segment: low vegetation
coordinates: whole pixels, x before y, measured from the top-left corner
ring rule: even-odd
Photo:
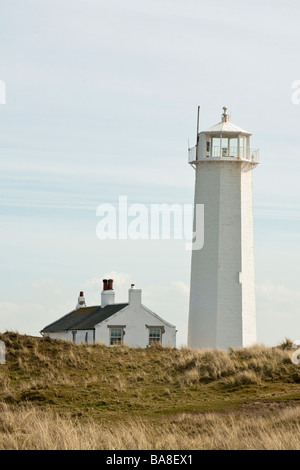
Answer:
[[[232,349],[228,352],[221,351],[163,348],[158,346],[145,349],[132,349],[126,346],[110,348],[103,345],[75,345],[69,342],[26,336],[11,331],[0,335],[7,348],[7,364],[0,366],[0,449],[157,449],[299,449],[300,407],[300,366],[291,363],[291,345],[288,340],[276,348],[257,346],[250,348]]]

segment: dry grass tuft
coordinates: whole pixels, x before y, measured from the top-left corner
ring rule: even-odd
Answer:
[[[219,415],[215,413],[195,415],[181,414],[175,417],[170,421],[164,420],[159,426],[155,424],[139,419],[133,419],[108,426],[104,423],[91,420],[80,421],[78,418],[62,417],[50,410],[41,410],[28,405],[15,410],[6,405],[2,405],[0,409],[2,419],[0,425],[0,450],[178,450],[182,449],[189,450],[300,450],[299,438],[300,426],[300,409],[289,409],[281,411],[262,417],[249,417],[241,415],[231,414]]]

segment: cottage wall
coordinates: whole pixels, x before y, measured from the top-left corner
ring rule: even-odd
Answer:
[[[74,342],[78,344],[84,343],[93,344],[94,340],[94,331],[92,330],[78,330],[70,331],[71,330],[64,332],[53,332],[46,334],[53,339],[56,339],[70,341]]]
[[[106,320],[99,325],[96,326],[95,333],[95,342],[102,342],[106,345],[109,345],[110,337],[110,327],[113,326],[117,327],[118,326],[124,327],[124,331],[123,342],[131,347],[139,347],[146,348],[149,344],[149,327],[161,327],[162,331],[162,345],[167,346],[176,347],[176,327],[162,320],[162,319],[142,305],[140,306],[130,304],[124,309]]]

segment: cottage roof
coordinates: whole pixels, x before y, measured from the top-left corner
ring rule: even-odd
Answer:
[[[98,306],[86,307],[75,310],[62,317],[44,328],[40,333],[51,333],[70,330],[81,330],[94,329],[96,325],[102,322],[119,311],[125,308],[129,303],[120,303],[116,304],[108,305],[104,307]]]

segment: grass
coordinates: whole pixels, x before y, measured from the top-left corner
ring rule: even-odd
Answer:
[[[167,419],[163,417],[159,425],[137,418],[131,418],[125,421],[110,424],[92,419],[82,419],[59,415],[50,408],[43,409],[30,405],[13,408],[7,405],[2,405],[0,409],[1,414],[0,435],[0,450],[123,450],[267,450],[299,450],[300,414],[300,409],[288,408],[261,416],[244,416],[240,414],[219,414],[215,413],[195,414],[182,413]]]
[[[111,348],[101,345],[75,345],[69,342],[26,336],[11,331],[0,335],[7,348],[7,364],[0,366],[0,449],[162,449],[265,448],[300,448],[298,442],[300,415],[300,367],[291,363],[291,346],[287,340],[275,349],[258,345],[251,348],[232,349],[228,352],[220,351],[164,348],[132,349],[126,346]]]

